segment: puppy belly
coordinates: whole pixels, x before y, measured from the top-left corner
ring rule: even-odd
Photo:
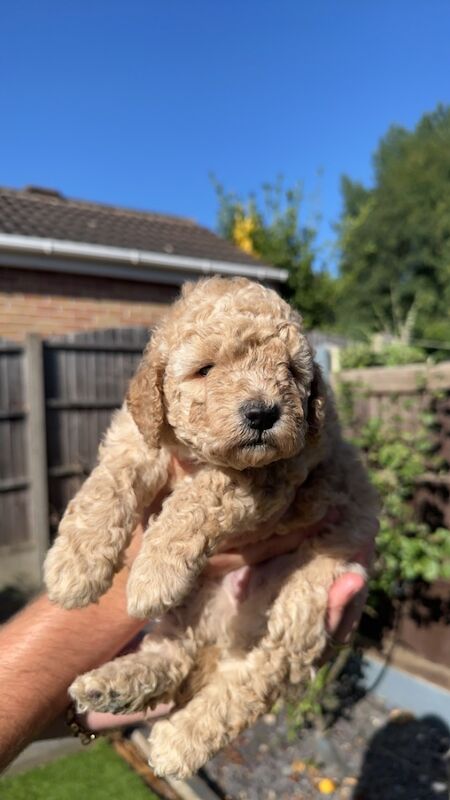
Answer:
[[[245,567],[229,573],[220,580],[205,580],[187,600],[183,607],[170,612],[169,618],[174,614],[183,628],[193,626],[195,637],[200,644],[213,644],[227,652],[235,650],[249,651],[267,633],[267,622],[271,608],[282,591],[284,586],[292,579],[301,580],[302,570],[306,568],[314,573],[317,585],[324,583],[327,592],[335,575],[342,571],[344,562],[327,559],[326,575],[321,573],[320,561],[324,558],[312,552],[306,544],[301,550],[274,558],[257,566]],[[317,568],[313,566],[317,559]]]

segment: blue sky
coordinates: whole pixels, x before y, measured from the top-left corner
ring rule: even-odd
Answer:
[[[16,187],[31,183],[57,188],[71,196],[185,215],[214,227],[217,202],[208,175],[212,171],[227,188],[244,194],[283,173],[288,183],[303,180],[306,198],[305,222],[321,212],[320,241],[327,242],[340,210],[339,177],[343,173],[370,183],[371,157],[379,139],[392,122],[413,126],[422,113],[450,100],[450,4],[445,0],[184,0],[80,0],[65,4],[57,0],[19,0],[3,4],[0,29],[0,184]]]

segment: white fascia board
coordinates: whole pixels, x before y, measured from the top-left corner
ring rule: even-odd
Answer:
[[[36,237],[0,233],[0,264],[26,268],[49,269],[55,271],[74,271],[86,274],[100,274],[96,264],[103,265],[102,274],[125,279],[150,282],[157,280],[170,283],[177,283],[193,276],[217,274],[228,275],[238,275],[261,280],[283,283],[287,281],[288,275],[286,270],[265,266],[228,262],[148,251]],[[152,267],[151,271],[147,272],[146,267]]]

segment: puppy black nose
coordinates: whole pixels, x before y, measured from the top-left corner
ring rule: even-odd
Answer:
[[[280,410],[278,405],[274,404],[270,405],[257,401],[250,401],[243,404],[241,408],[242,415],[246,423],[250,428],[261,431],[271,429],[280,417]]]

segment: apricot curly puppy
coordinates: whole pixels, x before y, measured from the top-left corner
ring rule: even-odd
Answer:
[[[109,588],[140,515],[167,483],[171,454],[193,464],[193,474],[174,485],[158,517],[150,519],[140,552],[132,568],[128,585],[129,614],[144,618],[165,614],[157,635],[145,639],[140,652],[119,658],[78,678],[69,689],[80,710],[134,711],[171,698],[178,708],[169,721],[155,723],[151,736],[151,762],[159,775],[188,776],[273,704],[276,698],[307,681],[326,644],[325,616],[329,588],[340,573],[363,568],[348,563],[352,555],[374,535],[378,503],[355,450],[343,441],[335,411],[297,314],[273,291],[246,279],[211,279],[187,285],[165,321],[153,334],[121,410],[116,413],[100,449],[99,463],[66,510],[58,537],[47,558],[45,572],[50,599],[69,609],[94,602]],[[321,519],[331,504],[340,507],[341,522],[270,566],[251,570],[252,589],[237,609],[228,581],[199,577],[209,555],[221,548],[244,543],[244,532],[254,531],[253,540],[261,537],[257,530],[269,519],[277,518],[279,535]]]

